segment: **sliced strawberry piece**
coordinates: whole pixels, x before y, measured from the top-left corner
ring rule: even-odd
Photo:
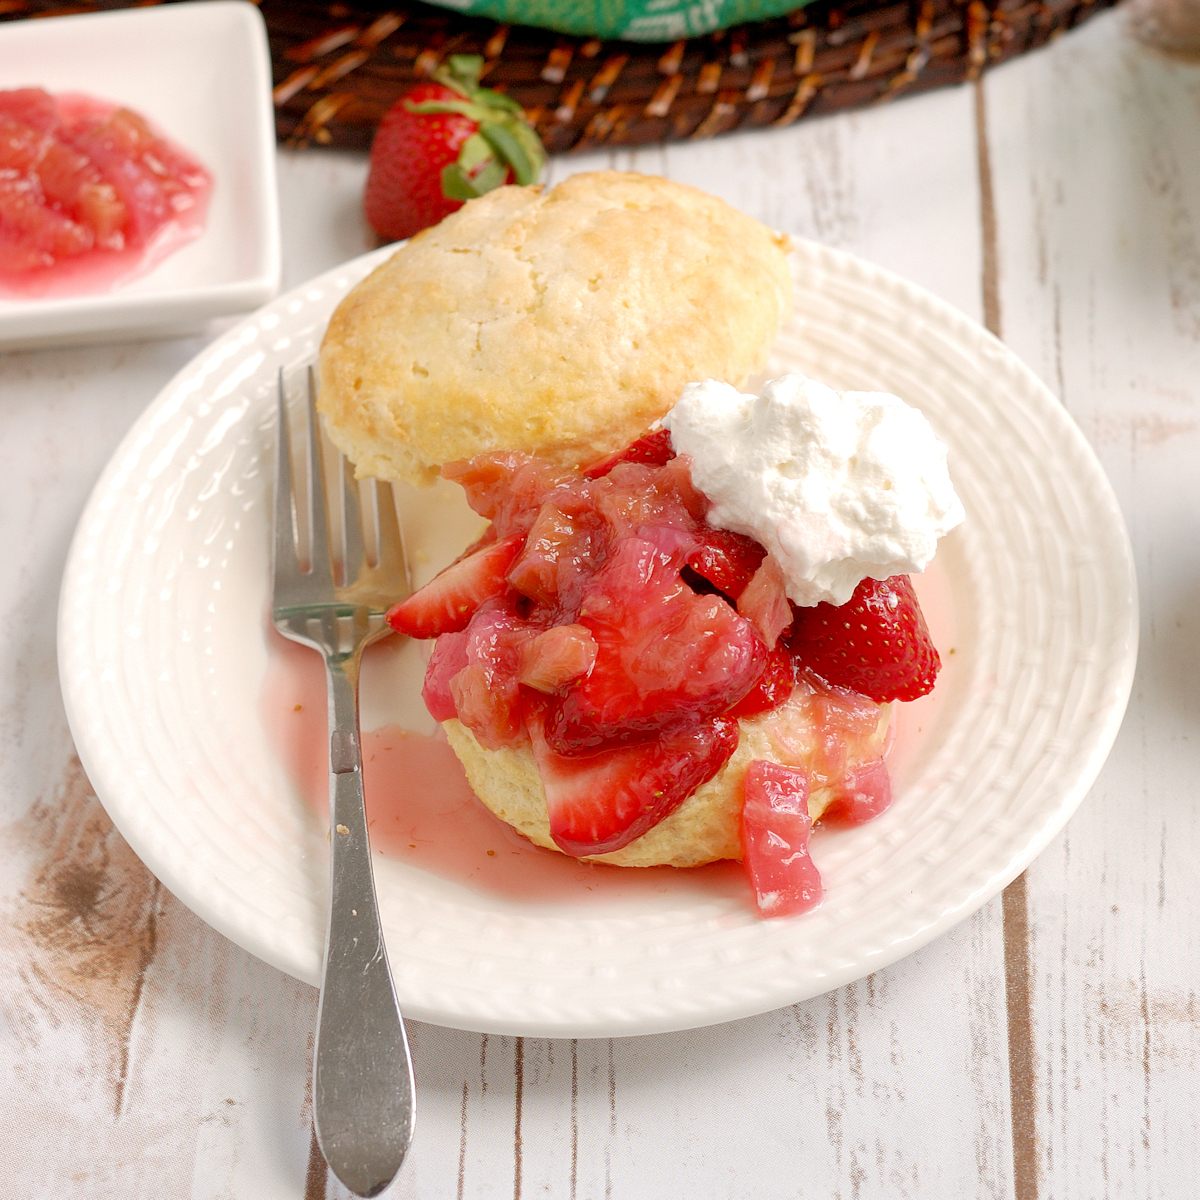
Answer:
[[[663,429],[658,431],[645,435],[620,452],[603,459],[583,471],[583,477],[590,480],[600,478],[606,475],[620,462],[630,462],[656,466],[663,465],[675,457],[669,430]]]
[[[517,534],[486,546],[453,564],[416,592],[389,610],[385,619],[395,630],[416,638],[428,638],[465,629],[473,615],[485,601],[501,595],[507,590],[506,573],[524,544],[524,534]]]
[[[866,763],[845,774],[837,787],[835,797],[822,813],[821,818],[847,824],[861,824],[877,816],[889,807],[893,798],[889,773],[885,763],[881,758]]]
[[[757,541],[744,535],[705,525],[700,533],[701,542],[688,556],[686,564],[720,591],[736,600],[750,583],[766,555],[766,551]]]
[[[628,538],[620,542],[585,594],[578,621],[590,630],[599,648],[592,672],[568,690],[547,719],[547,737],[554,749],[561,754],[586,753],[600,746],[626,743],[716,716],[738,702],[760,676],[766,661],[766,648],[752,625],[718,597],[698,595],[681,582],[678,563],[645,539]]]
[[[720,717],[658,739],[578,757],[559,756],[546,742],[540,709],[533,707],[526,713],[534,757],[545,790],[552,838],[563,852],[576,857],[613,852],[641,836],[676,809],[693,790],[714,776],[736,749],[738,737],[736,722]]]
[[[808,811],[809,781],[804,771],[768,761],[753,760],[747,769],[741,825],[744,862],[755,891],[758,910],[764,918],[795,915],[811,910],[820,902],[823,891],[820,876],[808,853],[812,824]]]
[[[773,648],[777,643],[780,635],[793,621],[792,609],[786,594],[786,585],[783,573],[774,558],[768,555],[762,561],[754,576],[737,598],[737,608],[740,613],[755,624],[767,645]]]
[[[543,693],[554,693],[568,683],[588,674],[594,666],[598,647],[590,632],[581,624],[554,626],[522,645],[517,674],[518,681]]]
[[[796,618],[787,643],[800,662],[834,685],[849,688],[879,702],[916,699],[932,690],[941,662],[932,641],[908,576],[895,576],[883,581],[864,579],[846,604],[836,607],[825,603],[796,609]]]
[[[793,656],[784,646],[777,646],[768,652],[765,668],[758,679],[742,699],[729,709],[727,715],[738,718],[749,717],[776,708],[790,697],[795,687],[795,668]]]

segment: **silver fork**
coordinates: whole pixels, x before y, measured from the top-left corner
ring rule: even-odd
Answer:
[[[389,632],[383,616],[389,605],[409,592],[402,545],[390,487],[372,481],[359,488],[340,453],[331,465],[330,504],[327,500],[311,366],[306,370],[308,439],[305,471],[293,473],[285,384],[281,370],[278,383],[279,425],[275,511],[273,620],[280,634],[322,652],[327,667],[329,724],[331,849],[330,904],[314,1060],[313,1101],[316,1137],[331,1171],[353,1194],[375,1196],[397,1175],[411,1141],[414,1112],[414,1082],[405,1031],[385,951],[373,879],[364,802],[358,711],[358,670],[364,646]]]

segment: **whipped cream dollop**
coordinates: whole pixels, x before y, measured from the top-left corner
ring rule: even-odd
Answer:
[[[732,386],[711,380],[687,385],[677,403],[663,419],[677,453],[690,456],[692,482],[713,503],[707,519],[712,525],[753,537],[768,550],[783,572],[789,599],[802,606],[846,603],[861,580],[922,572],[934,555],[938,539],[965,518],[946,469],[946,451],[920,411],[887,393],[839,392],[804,376],[793,373],[767,382],[760,397],[740,393]]]

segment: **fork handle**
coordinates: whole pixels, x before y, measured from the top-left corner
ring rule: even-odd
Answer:
[[[397,1173],[411,1141],[414,1110],[414,1080],[405,1031],[385,951],[372,872],[364,798],[359,734],[356,662],[328,661],[328,681],[330,748],[331,874],[330,908],[316,1038],[314,1077],[314,1122],[318,1143],[333,1174],[357,1196],[373,1196],[387,1186]]]

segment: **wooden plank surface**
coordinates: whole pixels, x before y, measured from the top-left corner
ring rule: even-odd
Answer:
[[[1082,810],[1029,872],[1039,1196],[1173,1197],[1193,1194],[1199,1166],[1200,1112],[1195,1066],[1200,1049],[1196,984],[1196,889],[1200,834],[1196,816],[1200,646],[1199,504],[1194,491],[1200,439],[1200,64],[1171,61],[1120,35],[1117,15],[1060,43],[1053,54],[996,74],[988,92],[1001,270],[1000,290],[1004,338],[1062,398],[1096,450],[1117,492],[1134,545],[1141,596],[1141,652],[1133,698],[1114,752]]]
[[[483,1036],[416,1024],[412,1032],[421,1099],[418,1141],[393,1195],[428,1200],[445,1197],[1052,1197],[1188,1196],[1197,1173],[1195,935],[1197,676],[1197,502],[1190,487],[1200,443],[1200,66],[1166,60],[1129,42],[1115,13],[970,87],[787,129],[704,143],[552,162],[551,176],[604,166],[661,173],[711,190],[772,225],[870,257],[992,324],[1065,401],[1100,454],[1128,516],[1143,592],[1143,656],[1129,718],[1097,786],[1076,818],[1012,893],[904,962],[821,998],[727,1026],[654,1037],[570,1042]],[[204,926],[148,875],[109,826],[74,759],[54,673],[54,604],[69,537],[89,489],[126,427],[204,339],[11,354],[0,357],[1,532],[13,560],[0,595],[0,933],[8,969],[0,974],[0,1097],[12,1116],[0,1134],[0,1175],[10,1196],[304,1198],[342,1195],[312,1155],[307,1080],[316,994],[249,957]],[[349,155],[280,154],[287,287],[369,247],[357,206],[365,165]],[[1031,1038],[1010,1040],[1014,995],[1027,998]]]

